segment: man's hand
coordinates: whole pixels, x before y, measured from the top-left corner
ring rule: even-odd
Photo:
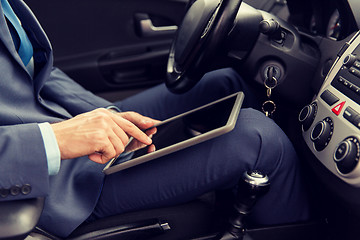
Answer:
[[[140,126],[141,124],[142,123],[137,123],[135,118],[134,120],[134,117],[137,116],[132,113],[134,112],[123,112],[119,113],[116,113],[122,116],[124,118],[137,125],[140,129],[144,130],[145,129],[149,129],[145,131],[145,134],[151,138],[157,132],[157,128],[156,127],[150,128],[155,124],[160,122],[160,121],[152,119],[148,119],[153,122],[153,123],[154,124],[149,127],[144,127]],[[124,151],[127,152],[132,152],[142,148],[146,147],[147,145],[134,138],[128,143]],[[155,147],[152,143],[148,148],[148,152],[152,152],[155,151]]]
[[[97,109],[87,113],[81,114],[71,119],[51,125],[55,134],[59,147],[62,159],[69,159],[78,157],[88,155],[90,160],[100,163],[106,163],[111,159],[121,154],[124,150],[129,141],[129,137],[132,137],[142,144],[149,146],[152,142],[151,138],[140,129],[146,129],[152,127],[157,121],[134,112],[113,113],[105,109]],[[150,134],[153,134],[154,129]]]

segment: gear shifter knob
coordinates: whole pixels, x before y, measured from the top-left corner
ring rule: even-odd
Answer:
[[[238,190],[234,206],[234,211],[233,215],[229,220],[229,226],[227,230],[219,235],[218,235],[216,239],[225,240],[243,239],[245,231],[245,226],[243,220],[250,212],[258,199],[262,196],[267,193],[270,187],[269,179],[267,175],[263,174],[259,171],[248,171],[243,174],[242,178],[238,184]]]
[[[259,171],[253,170],[255,171],[246,171],[243,176],[243,179],[239,181],[238,188],[237,199],[235,205],[236,209],[246,214],[251,211],[252,208],[258,199],[266,193],[270,189],[270,184],[268,176],[264,174]]]

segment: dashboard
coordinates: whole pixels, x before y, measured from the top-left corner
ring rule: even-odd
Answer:
[[[360,187],[360,135],[359,131],[360,127],[360,32],[357,32],[352,39],[347,42],[340,51],[334,65],[327,76],[316,98],[300,112],[299,119],[302,124],[303,137],[308,147],[316,157],[323,165],[340,179],[354,187]]]
[[[341,0],[319,0],[313,1],[309,0],[301,1],[289,0],[289,8],[292,13],[292,17],[291,21],[303,31],[305,31],[313,35],[318,35],[326,37],[333,40],[342,40],[357,29],[356,19],[349,13],[351,12],[350,5],[352,9],[360,4],[355,1],[352,6],[349,0],[349,4],[343,4]]]

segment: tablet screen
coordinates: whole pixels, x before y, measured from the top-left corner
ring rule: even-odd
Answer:
[[[196,111],[175,119],[161,123],[157,127],[157,132],[152,138],[153,143],[157,151],[195,137],[199,135],[221,127],[226,125],[230,115],[233,106],[236,99],[236,96],[225,100]],[[142,156],[147,153],[147,147],[139,150],[135,151],[133,158],[137,157]]]
[[[147,147],[135,151],[131,159],[124,161],[126,159],[119,159],[119,161],[112,160],[102,171],[106,174],[110,174],[148,161],[188,147],[223,134],[230,131],[234,128],[242,103],[244,95],[241,91],[237,93],[229,96],[176,116],[163,121],[156,125],[157,129],[157,133],[152,137],[152,141],[156,149],[154,152],[148,153]]]

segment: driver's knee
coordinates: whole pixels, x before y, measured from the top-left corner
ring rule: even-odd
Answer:
[[[217,99],[223,97],[235,92],[243,90],[241,86],[242,79],[238,73],[234,69],[230,68],[221,69],[212,71],[205,74],[199,83],[200,87],[204,88],[204,93],[217,95]]]
[[[235,185],[244,171],[253,170],[258,170],[268,175],[272,181],[279,178],[283,179],[287,178],[286,174],[291,177],[296,171],[296,166],[298,162],[298,158],[292,145],[287,137],[277,125],[274,121],[268,118],[262,113],[254,109],[246,108],[241,110],[235,127],[232,131],[218,138],[212,140],[211,148],[207,151],[215,152],[209,156],[213,161],[213,165],[215,169],[220,168],[219,172],[223,173],[224,182],[228,182],[228,187]],[[215,158],[220,156],[221,160]]]
[[[212,71],[205,74],[199,83],[197,87],[201,88],[204,93],[214,97],[214,100],[231,94],[240,91],[244,92],[245,96],[243,104],[244,107],[248,107],[259,108],[259,101],[254,91],[236,71],[232,68],[224,68],[218,70]]]
[[[248,161],[248,166],[249,170],[254,169],[260,170],[271,175],[276,174],[276,172],[283,168],[290,168],[297,160],[297,156],[293,147],[290,141],[286,135],[276,123],[271,119],[267,117],[259,111],[250,108],[246,108],[241,110],[234,133],[236,136],[232,137],[238,141],[238,146],[244,149],[248,154],[252,153],[254,156],[243,160]]]
[[[262,113],[253,109],[243,109],[240,114],[236,130],[238,135],[243,134],[239,138],[246,137],[248,140],[241,140],[247,145],[243,148],[252,149],[248,151],[257,151],[256,155],[249,158],[244,158],[248,165],[247,170],[258,170],[268,174],[270,181],[270,190],[257,204],[252,215],[253,219],[258,223],[267,224],[276,224],[306,220],[309,216],[308,209],[309,208],[306,189],[303,178],[299,160],[294,148],[287,136],[274,121],[268,118]]]

